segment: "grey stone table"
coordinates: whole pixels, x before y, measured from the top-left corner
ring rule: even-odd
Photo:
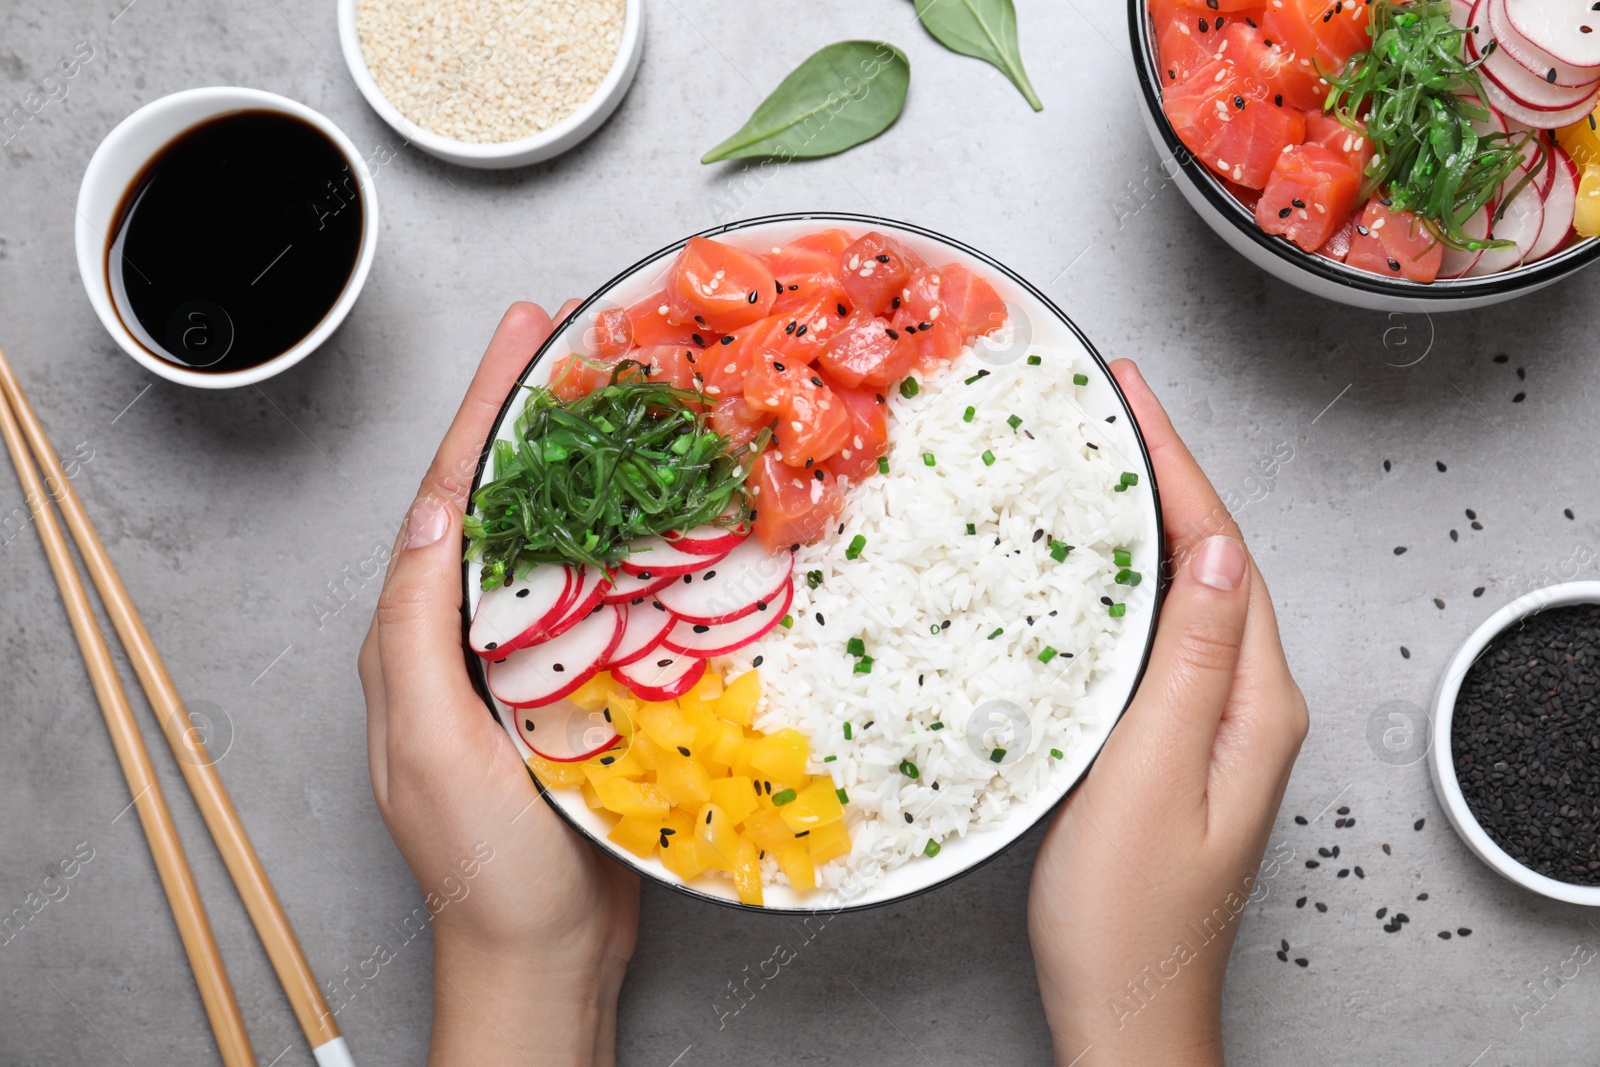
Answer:
[[[1454,647],[1495,607],[1536,584],[1595,572],[1600,509],[1593,464],[1600,378],[1594,323],[1600,271],[1501,309],[1433,319],[1350,312],[1273,282],[1221,245],[1161,177],[1139,119],[1120,4],[1021,0],[1025,55],[1047,110],[1035,116],[998,73],[943,51],[914,24],[908,2],[649,0],[648,46],[636,86],[595,138],[556,162],[509,174],[462,171],[404,149],[358,96],[339,60],[333,0],[86,0],[5,8],[0,17],[0,111],[9,112],[84,41],[93,58],[0,148],[0,337],[59,446],[85,457],[76,482],[181,686],[232,743],[219,766],[320,976],[332,980],[388,944],[396,953],[338,1017],[360,1063],[420,1063],[428,1034],[431,943],[400,929],[420,895],[377,816],[367,779],[355,654],[375,599],[372,559],[386,546],[499,314],[510,301],[582,295],[643,253],[733,215],[828,207],[909,219],[979,245],[1046,287],[1107,355],[1137,357],[1245,528],[1279,604],[1286,648],[1313,710],[1313,725],[1272,842],[1280,861],[1245,914],[1227,985],[1226,1026],[1234,1064],[1542,1065],[1593,1062],[1600,978],[1568,959],[1600,935],[1584,910],[1542,902],[1504,883],[1464,850],[1436,805],[1424,766],[1368,743],[1371,720],[1424,705]],[[322,352],[262,388],[205,394],[155,380],[113,347],[86,304],[72,252],[73,200],[84,165],[104,133],[137,105],[188,86],[227,83],[264,87],[321,109],[379,159],[380,255],[356,312]],[[910,1064],[1045,1063],[1049,1051],[1022,920],[1034,836],[983,871],[910,904],[835,919],[813,934],[646,888],[640,945],[622,1001],[620,1061],[647,1067],[793,1062]],[[104,730],[33,531],[8,527],[0,551],[0,914],[21,905],[60,861],[85,856],[68,888],[0,947],[0,1065],[214,1063],[205,1020]],[[803,55],[841,37],[884,37],[908,51],[916,73],[906,113],[885,137],[844,157],[755,174],[697,163]],[[312,1061],[165,748],[147,727],[263,1065]],[[732,983],[757,970],[781,940],[798,952],[741,1012],[718,1021]],[[1381,905],[1409,912],[1411,925],[1388,935],[1373,915]],[[0,476],[0,515],[22,503],[10,474]],[[1337,843],[1342,857],[1311,871],[1304,860]],[[1340,805],[1357,823],[1334,829]]]

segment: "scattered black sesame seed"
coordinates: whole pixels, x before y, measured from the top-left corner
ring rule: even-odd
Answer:
[[[1393,550],[1394,555],[1399,556],[1405,554],[1407,550],[1407,546],[1396,546]]]
[[[1400,646],[1400,653],[1404,659],[1409,659],[1411,655],[1410,650],[1405,646]]]
[[[1420,818],[1415,822],[1413,827],[1414,831],[1420,831],[1424,828],[1425,822],[1425,818]]]
[[[1303,908],[1307,902],[1307,898],[1303,896],[1296,900],[1295,906],[1298,908]]]
[[[1307,860],[1305,864],[1306,868],[1313,869],[1320,867],[1320,862],[1316,860]]]
[[[1380,907],[1375,914],[1376,919],[1381,920],[1385,918],[1388,913],[1388,907]]]
[[[1294,959],[1295,964],[1302,968],[1307,968],[1309,965],[1309,960],[1303,957]]]
[[[1308,825],[1308,820],[1302,815],[1296,815],[1294,819],[1295,824],[1303,826]]]
[[[1439,472],[1443,473],[1447,471],[1447,467],[1445,463],[1441,461],[1436,461],[1436,467]]]
[[[1322,902],[1316,902],[1314,906],[1319,913],[1327,913],[1328,909],[1327,905]]]
[[[1392,855],[1392,851],[1391,847],[1388,843],[1384,843],[1381,847],[1385,855]]]
[[[1480,587],[1475,587],[1472,593],[1473,597],[1477,598],[1482,596],[1485,591],[1485,587],[1479,586]]]

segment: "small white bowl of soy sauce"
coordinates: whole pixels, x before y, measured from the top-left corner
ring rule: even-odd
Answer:
[[[85,173],[77,203],[75,243],[79,268],[92,305],[105,328],[133,359],[170,382],[218,390],[258,383],[296,364],[326,340],[345,319],[366,280],[376,248],[379,215],[372,177],[354,144],[326,117],[298,102],[265,91],[236,87],[207,87],[183,91],[148,103],[122,121],[99,145]]]

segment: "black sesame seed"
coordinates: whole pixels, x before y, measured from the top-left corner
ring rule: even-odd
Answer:
[[[764,656],[758,654],[752,661],[752,667],[760,667],[764,661]]]
[[[1400,646],[1400,653],[1404,659],[1409,659],[1411,655],[1409,649],[1405,646]]]
[[[1327,913],[1328,909],[1327,905],[1322,902],[1316,902],[1314,906],[1319,913]]]
[[[1296,815],[1294,819],[1295,824],[1303,826],[1308,825],[1308,820],[1302,815]]]
[[[1298,908],[1303,908],[1307,902],[1307,898],[1303,896],[1296,900],[1295,906]]]

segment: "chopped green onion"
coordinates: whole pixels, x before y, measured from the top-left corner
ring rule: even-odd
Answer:
[[[908,377],[901,382],[899,387],[899,391],[904,398],[910,398],[915,397],[918,393],[920,388],[917,380],[913,377]]]
[[[1079,386],[1086,386],[1089,382],[1087,375],[1080,373],[1074,373],[1073,378],[1074,385]]]
[[[836,788],[836,794],[841,804],[849,804],[849,799],[848,794],[844,788]]]
[[[1003,628],[998,627],[987,636],[987,640],[993,640],[1002,635],[1004,631]]]
[[[787,614],[780,620],[780,624],[786,628],[792,628],[794,624],[794,619],[791,614]]]
[[[1029,355],[1026,361],[1029,366],[1037,366],[1041,365],[1042,361],[1041,357],[1037,355]]]
[[[1127,567],[1131,565],[1132,555],[1130,550],[1122,549],[1116,549],[1112,552],[1115,565],[1119,567]]]
[[[929,858],[935,857],[939,853],[941,846],[935,841],[930,839],[925,846],[924,851],[925,856]]]
[[[939,721],[934,721],[929,727],[930,731],[935,731],[943,729],[945,724]]]
[[[979,370],[976,374],[964,380],[964,384],[970,385],[989,375],[989,370]]]
[[[859,657],[865,654],[865,647],[864,642],[860,637],[848,639],[847,646],[847,652],[849,655]]]
[[[1142,575],[1138,572],[1125,567],[1118,571],[1114,579],[1116,583],[1129,586],[1137,586],[1142,580]]]
[[[995,748],[990,755],[991,761],[998,764],[1003,760],[1006,754],[1006,750],[1002,748]]]
[[[1139,483],[1139,477],[1136,473],[1130,472],[1123,472],[1120,476],[1120,484],[1124,486],[1137,486]]]
[[[1023,420],[1014,414],[1011,414],[1006,421],[1014,431],[1020,426]]]
[[[880,456],[877,461],[877,467],[880,474],[889,474],[889,464],[886,456]]]
[[[837,755],[828,755],[823,758],[823,762],[833,762],[837,760]]]
[[[923,452],[922,457],[923,461],[926,466],[931,467],[935,466],[936,460],[934,453],[930,452]]]
[[[975,407],[969,405],[965,410],[963,416],[963,421],[967,423],[971,423],[975,416]]]
[[[854,560],[859,558],[866,544],[866,536],[857,533],[852,539],[850,543],[847,547],[845,555],[848,560]]]
[[[1064,758],[1064,754],[1060,749],[1050,748],[1050,754],[1053,758],[1058,759]]]
[[[1059,563],[1064,561],[1067,557],[1070,551],[1070,546],[1060,541],[1052,540],[1050,554],[1053,560]]]
[[[1108,607],[1108,613],[1110,617],[1117,618],[1125,617],[1126,611],[1126,603],[1114,603]]]
[[[1048,663],[1059,654],[1053,647],[1046,646],[1039,654],[1037,658],[1042,663]]]
[[[908,760],[904,760],[900,763],[899,768],[902,774],[911,779],[919,779],[920,773],[915,764]]]
[[[852,726],[849,722],[843,723],[843,736],[845,740],[851,740],[853,735]]]
[[[991,450],[986,449],[982,454],[981,458],[986,466],[992,466],[995,462],[995,457]]]
[[[968,535],[975,535],[975,523],[966,523],[966,530]]]
[[[874,661],[873,657],[864,655],[860,657],[853,670],[854,674],[866,674],[871,673]]]
[[[938,635],[941,631],[941,630],[938,624],[930,624],[929,630],[931,635]]]
[[[794,789],[790,788],[781,791],[772,795],[772,801],[775,806],[783,806],[794,801],[798,795]]]
[[[806,580],[807,586],[811,589],[815,589],[823,584],[824,576],[822,571],[818,570],[813,570],[806,573]]]

